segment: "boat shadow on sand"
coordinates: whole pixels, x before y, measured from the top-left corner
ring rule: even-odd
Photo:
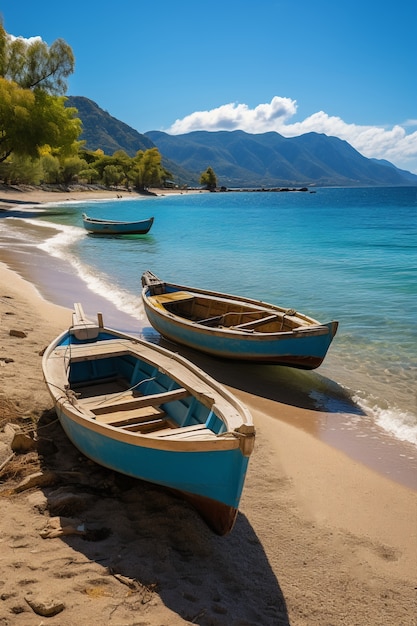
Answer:
[[[56,519],[64,526],[76,529],[76,534],[57,534],[71,549],[67,563],[56,560],[57,572],[51,572],[52,577],[64,569],[69,588],[65,593],[79,594],[81,588],[94,595],[94,587],[104,587],[112,607],[119,606],[119,620],[126,612],[145,610],[144,606],[159,596],[165,606],[183,619],[202,626],[217,624],[257,624],[286,626],[290,625],[284,596],[259,539],[245,515],[240,512],[232,532],[225,537],[219,537],[210,530],[190,505],[165,489],[121,475],[97,465],[81,455],[66,437],[53,411],[46,411],[38,422],[39,452],[43,473],[53,477],[52,484],[43,487],[51,523],[55,521],[51,536],[56,536]],[[82,554],[94,565],[94,581],[90,568],[79,568],[72,551]]]
[[[229,361],[213,357],[179,345],[162,337],[151,328],[147,327],[140,333],[147,340],[160,345],[167,349],[178,353],[199,367],[216,380],[234,390],[239,390],[258,397],[298,408],[316,412],[341,413],[347,413],[358,416],[366,414],[352,398],[348,390],[332,380],[322,375],[316,370],[312,371],[277,365],[251,363],[240,361]]]

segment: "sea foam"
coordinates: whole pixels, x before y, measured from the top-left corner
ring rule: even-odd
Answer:
[[[77,243],[81,238],[86,236],[85,230],[79,227],[60,224],[54,224],[53,227],[55,234],[38,245],[37,247],[52,256],[60,259],[71,265],[78,276],[87,286],[91,291],[103,297],[113,303],[118,309],[135,318],[142,321],[146,318],[141,300],[122,288],[116,287],[110,278],[95,268],[89,266],[81,261],[76,255],[71,253],[71,246]],[[38,220],[32,222],[37,226],[43,225],[46,228],[51,228],[50,223],[43,223]]]

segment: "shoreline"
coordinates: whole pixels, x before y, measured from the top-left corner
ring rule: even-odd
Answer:
[[[236,364],[234,376],[223,363],[178,346],[171,345],[162,339],[162,345],[182,353],[235,392],[240,389],[252,399],[252,404],[270,398],[278,402],[278,411],[275,407],[276,419],[301,429],[382,475],[417,492],[417,451],[413,445],[399,440],[363,420],[359,428],[357,421],[354,430],[343,423],[354,417],[354,406],[352,414],[333,413],[325,408],[318,408],[310,397],[293,383],[298,372],[280,367],[274,383],[264,380],[264,370],[256,370]],[[0,259],[12,270],[34,285],[44,299],[64,307],[72,307],[74,300],[81,301],[87,314],[94,317],[98,311],[103,312],[107,324],[131,334],[141,334],[143,326],[150,327],[146,317],[138,318],[120,311],[117,306],[104,297],[91,291],[81,278],[74,275],[73,270],[57,257],[51,265],[51,255],[36,248],[31,254],[31,263],[27,264],[27,255],[25,251],[14,250],[0,247]],[[76,197],[67,198],[69,192],[21,191],[0,190],[0,220],[2,216],[1,205],[9,198],[11,203],[5,210],[12,208],[16,193],[26,208],[54,203],[60,204],[80,199],[97,201],[115,198],[115,191],[78,191]],[[326,377],[327,362],[321,371],[315,371],[317,375]],[[127,194],[128,200],[147,196]],[[177,190],[166,190],[173,194],[183,193]],[[277,384],[281,387],[278,393],[274,388]],[[156,193],[164,194],[165,190],[155,190]],[[262,371],[261,376],[256,376],[257,371]],[[25,217],[24,209],[19,216]]]
[[[280,392],[238,365],[234,368],[202,356],[195,362],[227,387],[247,405],[253,416],[257,434],[235,528],[225,539],[214,536],[187,505],[150,485],[131,482],[92,465],[74,450],[57,424],[48,432],[50,441],[58,447],[58,466],[94,480],[86,494],[78,481],[70,497],[90,499],[80,514],[74,505],[65,511],[72,523],[110,529],[110,534],[92,542],[78,536],[57,535],[45,540],[40,534],[54,519],[67,520],[51,510],[52,494],[66,488],[37,487],[10,496],[10,488],[17,479],[0,480],[2,512],[0,523],[3,577],[0,616],[8,616],[16,626],[37,626],[41,618],[28,607],[27,598],[63,604],[63,611],[47,621],[52,625],[73,626],[82,614],[84,623],[131,624],[133,615],[148,626],[192,624],[262,624],[266,626],[307,626],[367,624],[414,625],[417,534],[417,492],[373,470],[323,439],[319,419],[325,432],[331,433],[332,414],[319,411],[284,384]],[[14,416],[20,420],[25,416],[43,423],[53,407],[42,378],[40,354],[45,347],[70,324],[74,293],[89,315],[103,311],[106,323],[140,331],[138,320],[119,312],[115,305],[91,291],[56,258],[52,265],[48,254],[38,249],[28,265],[26,254],[0,247],[0,466],[10,451],[4,426]],[[9,334],[10,328],[25,332],[24,339]],[[131,587],[120,584],[114,573]]]
[[[239,376],[231,376],[227,368],[222,367],[218,360],[205,359],[200,355],[192,352],[188,354],[185,348],[165,343],[166,347],[182,352],[187,357],[198,362],[201,368],[233,389],[239,386],[240,378],[244,381],[242,390],[250,389],[253,396],[270,397],[280,401],[280,410],[277,418],[293,424],[332,446],[384,476],[417,491],[417,448],[412,444],[395,438],[364,418],[359,421],[358,409],[352,402],[352,412],[340,413],[316,405],[306,392],[294,383],[299,377],[301,372],[279,367],[275,375],[276,383],[282,388],[278,394],[273,388],[273,384],[266,370],[235,367],[239,372]],[[53,257],[53,265],[49,254],[39,249],[32,249],[30,265],[27,261],[26,248],[0,247],[0,258],[13,270],[35,285],[45,299],[63,306],[72,307],[74,299],[82,302],[87,314],[94,317],[98,311],[103,313],[108,325],[132,334],[140,333],[143,326],[150,327],[145,315],[140,307],[136,307],[135,316],[119,311],[117,306],[104,297],[90,290],[81,278],[59,258]],[[115,190],[87,191],[76,191],[74,197],[68,192],[21,190],[20,191],[0,189],[0,219],[11,211],[14,217],[30,217],[30,206],[41,211],[43,206],[85,200],[98,201],[115,198]],[[325,378],[332,373],[331,355],[327,356],[326,363],[312,374]],[[157,195],[183,193],[178,190],[152,190]],[[129,200],[147,196],[126,193],[123,198]],[[17,194],[19,199],[19,206],[13,205]]]
[[[205,193],[205,191],[193,189],[188,190],[166,189],[149,189],[149,194],[142,194],[134,191],[130,191],[123,189],[112,189],[108,190],[99,188],[95,189],[75,185],[66,191],[56,190],[45,191],[44,189],[28,186],[8,186],[0,185],[0,211],[4,211],[12,209],[37,206],[38,205],[55,203],[60,204],[68,202],[88,200],[125,199],[134,199],[147,198],[153,196],[178,195],[200,193]]]
[[[289,418],[303,410],[232,388],[253,414],[257,435],[235,529],[225,538],[215,537],[186,505],[148,485],[131,487],[127,479],[118,478],[124,489],[100,498],[80,515],[85,524],[102,524],[112,529],[110,537],[91,543],[79,537],[55,535],[47,540],[39,537],[52,516],[39,502],[50,497],[48,488],[37,488],[11,496],[3,493],[0,526],[4,580],[2,610],[12,612],[22,596],[57,602],[61,600],[66,608],[47,622],[61,626],[74,625],[81,613],[85,622],[95,624],[104,619],[110,624],[131,623],[132,609],[144,624],[154,625],[263,623],[267,626],[307,626],[397,623],[406,626],[414,624],[417,533],[415,492],[381,476],[302,429],[275,417],[284,410]],[[14,403],[20,415],[31,415],[43,421],[52,404],[42,380],[40,357],[43,348],[70,323],[71,310],[44,300],[34,285],[0,263],[0,333],[2,389],[0,399]],[[121,585],[110,573],[114,573],[146,590],[148,601],[139,602],[138,589],[120,597]],[[23,609],[12,618],[15,625],[35,626],[39,620],[23,601]],[[72,447],[60,453],[58,466],[73,468],[82,461]],[[10,328],[23,330],[28,336],[20,339],[9,334]],[[100,476],[87,460],[83,471]],[[67,438],[56,431],[56,445]],[[200,580],[197,597],[193,602],[196,579]],[[62,563],[69,575],[61,577]],[[8,485],[0,482],[0,492]]]
[[[93,190],[79,190],[69,189],[66,191],[45,191],[41,189],[29,188],[25,186],[17,187],[10,187],[0,186],[0,210],[5,210],[7,209],[40,205],[50,203],[60,203],[83,200],[96,199],[114,199],[119,197],[119,191],[99,189]],[[125,192],[130,197],[140,197],[140,194]]]

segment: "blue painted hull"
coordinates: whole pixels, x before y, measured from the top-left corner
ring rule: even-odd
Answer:
[[[190,452],[162,450],[142,447],[109,437],[109,433],[100,433],[76,422],[61,411],[59,417],[62,426],[69,439],[83,454],[100,465],[129,476],[186,493],[197,495],[217,501],[234,508],[238,508],[249,460],[237,448],[225,451]]]
[[[170,319],[166,319],[150,310],[146,309],[147,316],[151,325],[162,335],[176,342],[219,358],[291,366],[308,369],[317,368],[322,362],[331,344],[333,338],[332,329],[332,321],[324,325],[325,330],[315,335],[305,336],[298,336],[293,333],[281,334],[280,338],[258,337],[232,337],[228,335],[217,334],[212,331],[199,328],[189,328]]]
[[[142,299],[149,322],[159,333],[170,340],[220,358],[226,359],[283,365],[305,369],[316,369],[323,361],[337,331],[338,323],[334,321],[323,324],[307,316],[266,303],[246,298],[165,283],[160,283],[162,289],[153,294],[153,285],[145,283],[142,293]],[[217,316],[201,321],[195,312],[201,310],[205,305],[221,312]],[[216,323],[216,318],[224,320],[229,316],[243,319],[250,314],[253,318],[251,322],[226,326],[224,321]],[[279,330],[280,325],[287,317],[291,317],[292,328]],[[233,308],[242,310],[237,313],[228,312],[222,315],[222,310]],[[257,329],[263,325],[267,331],[261,332]],[[261,325],[262,319],[271,321]],[[213,321],[215,325],[206,325]],[[210,300],[210,305],[204,304]]]
[[[123,235],[144,234],[148,233],[152,226],[154,219],[153,217],[148,219],[135,222],[121,222],[109,220],[101,220],[89,218],[83,214],[83,224],[85,229],[89,232],[94,234],[111,235]]]
[[[180,493],[193,504],[211,527],[220,535],[230,531],[236,517],[250,456],[254,445],[255,432],[250,413],[236,398],[204,372],[178,355],[144,341],[103,327],[101,317],[97,326],[87,320],[79,305],[75,305],[79,322],[49,345],[42,358],[43,373],[59,419],[67,436],[82,453],[100,465],[129,476],[163,486]]]

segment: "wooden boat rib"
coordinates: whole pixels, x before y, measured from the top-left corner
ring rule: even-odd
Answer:
[[[86,319],[81,306],[76,304],[73,325],[53,341],[44,353],[42,362],[43,374],[61,424],[68,437],[81,452],[99,464],[124,474],[166,487],[180,494],[193,504],[213,530],[220,535],[231,531],[237,514],[248,463],[254,444],[255,432],[250,413],[232,394],[202,371],[181,357],[158,346],[105,327],[99,314],[97,325]]]
[[[154,219],[154,217],[138,221],[121,221],[93,218],[89,217],[84,213],[82,216],[84,228],[91,233],[95,234],[114,235],[121,235],[144,234],[148,233],[152,226]]]
[[[162,281],[148,270],[142,276],[142,299],[149,322],[162,335],[171,340],[217,357],[262,363],[270,363],[306,369],[314,369],[320,365],[325,357],[338,328],[338,322],[332,321],[324,324],[306,315],[294,310],[240,296],[231,295]]]

